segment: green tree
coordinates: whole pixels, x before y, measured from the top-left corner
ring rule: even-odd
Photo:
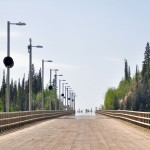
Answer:
[[[13,92],[14,88],[13,83],[13,79],[11,80],[10,89],[10,111],[14,111],[14,104],[13,106],[14,101]]]
[[[118,101],[116,93],[116,89],[114,88],[109,88],[106,93],[105,96],[105,98],[104,105],[106,109],[118,109]]]
[[[5,70],[3,70],[3,75],[2,84],[0,92],[1,99],[2,103],[2,108],[4,108],[0,111],[5,111],[5,107],[6,93],[6,84],[5,80],[6,82],[5,77]]]
[[[17,111],[18,109],[18,102],[17,89],[18,91],[17,86],[17,82],[15,80],[14,84],[13,93],[13,101],[14,99],[13,103],[14,111]]]

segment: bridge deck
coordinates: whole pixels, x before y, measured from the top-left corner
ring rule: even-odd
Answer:
[[[148,129],[141,129],[141,128],[119,120],[115,120],[115,119],[100,115],[95,116],[97,117],[83,117],[81,116],[76,118],[73,116],[67,116],[56,119],[50,120],[36,124],[33,126],[7,134],[1,135],[0,138],[0,150],[81,150],[138,150],[150,150],[150,134]]]

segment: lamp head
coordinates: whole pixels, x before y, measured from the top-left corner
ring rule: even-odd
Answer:
[[[60,74],[61,75],[56,75],[59,76],[64,76]]]
[[[36,48],[43,48],[43,46],[39,45],[37,45]]]
[[[18,22],[20,23],[16,23],[16,25],[20,25],[21,26],[26,25],[26,23]]]
[[[48,60],[45,62],[54,62],[52,60]]]

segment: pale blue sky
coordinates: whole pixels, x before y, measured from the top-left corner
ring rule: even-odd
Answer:
[[[15,64],[11,71],[11,78],[17,79],[22,78],[24,73],[28,74],[28,55],[27,46],[29,43],[29,39],[31,36],[34,45],[43,45],[44,49],[33,49],[33,62],[35,65],[37,72],[41,66],[41,59],[50,59],[55,62],[50,64],[45,63],[45,84],[47,84],[49,79],[49,68],[58,68],[64,76],[62,79],[65,79],[77,94],[76,103],[76,108],[89,108],[98,106],[103,103],[106,90],[110,87],[116,87],[121,79],[124,75],[124,59],[126,58],[131,68],[132,75],[133,73],[134,75],[136,63],[141,69],[145,47],[147,42],[150,41],[150,0],[23,0],[0,0],[0,53],[1,57],[0,68],[1,80],[3,68],[5,68],[2,62],[4,57],[6,56],[7,44],[7,38],[6,34],[7,28],[7,21],[13,22],[17,22],[21,21],[26,23],[27,26],[22,27],[11,25],[11,56],[14,58]]]

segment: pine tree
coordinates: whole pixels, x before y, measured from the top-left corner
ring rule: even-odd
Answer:
[[[136,66],[136,71],[135,76],[136,82],[138,85],[139,77],[139,69],[137,64]]]
[[[24,102],[25,107],[24,105],[26,111],[29,110],[29,76],[27,81],[25,81],[25,104]]]
[[[32,90],[33,94],[37,94],[37,75],[35,73],[32,78]]]
[[[149,77],[150,65],[150,49],[149,44],[148,42],[145,49],[144,58],[142,69],[142,75],[144,78],[145,82],[147,82]]]
[[[5,107],[6,93],[6,88],[5,75],[5,70],[3,70],[3,76],[1,89],[1,93],[2,105],[3,110],[1,111],[5,111]]]
[[[143,61],[142,70],[142,76],[144,77],[146,73],[147,68],[146,67],[146,63],[147,62]]]
[[[128,63],[126,59],[125,60],[125,70],[124,68],[125,75],[125,79],[126,81],[130,81],[131,77],[130,78],[131,73],[130,68],[128,65]]]
[[[130,81],[131,77],[131,73],[130,66],[128,68],[128,81]]]
[[[128,78],[128,64],[126,58],[125,60],[125,80],[129,79]]]
[[[35,71],[34,64],[32,64],[31,68],[31,72],[32,84],[32,91],[34,94],[35,90],[35,86],[37,85],[33,84],[36,82],[34,82],[35,78]]]
[[[22,111],[25,111],[25,73],[24,76],[22,80],[21,89],[21,96],[20,103],[20,107]]]
[[[42,79],[41,72],[41,68],[40,68],[37,78],[37,88],[38,90],[36,91],[41,92],[42,88]]]
[[[14,87],[13,84],[13,79],[11,79],[10,90],[10,111],[14,111],[14,107],[13,102],[14,104],[14,100],[13,97],[14,99],[13,94]]]
[[[18,111],[21,111],[21,88],[20,79],[19,77],[18,84],[18,93],[17,98],[18,96],[18,101],[17,105],[18,107]]]
[[[18,102],[17,91],[17,82],[15,80],[14,84],[13,93],[13,99],[14,99],[13,103],[14,111],[17,111],[18,110],[17,106]]]

